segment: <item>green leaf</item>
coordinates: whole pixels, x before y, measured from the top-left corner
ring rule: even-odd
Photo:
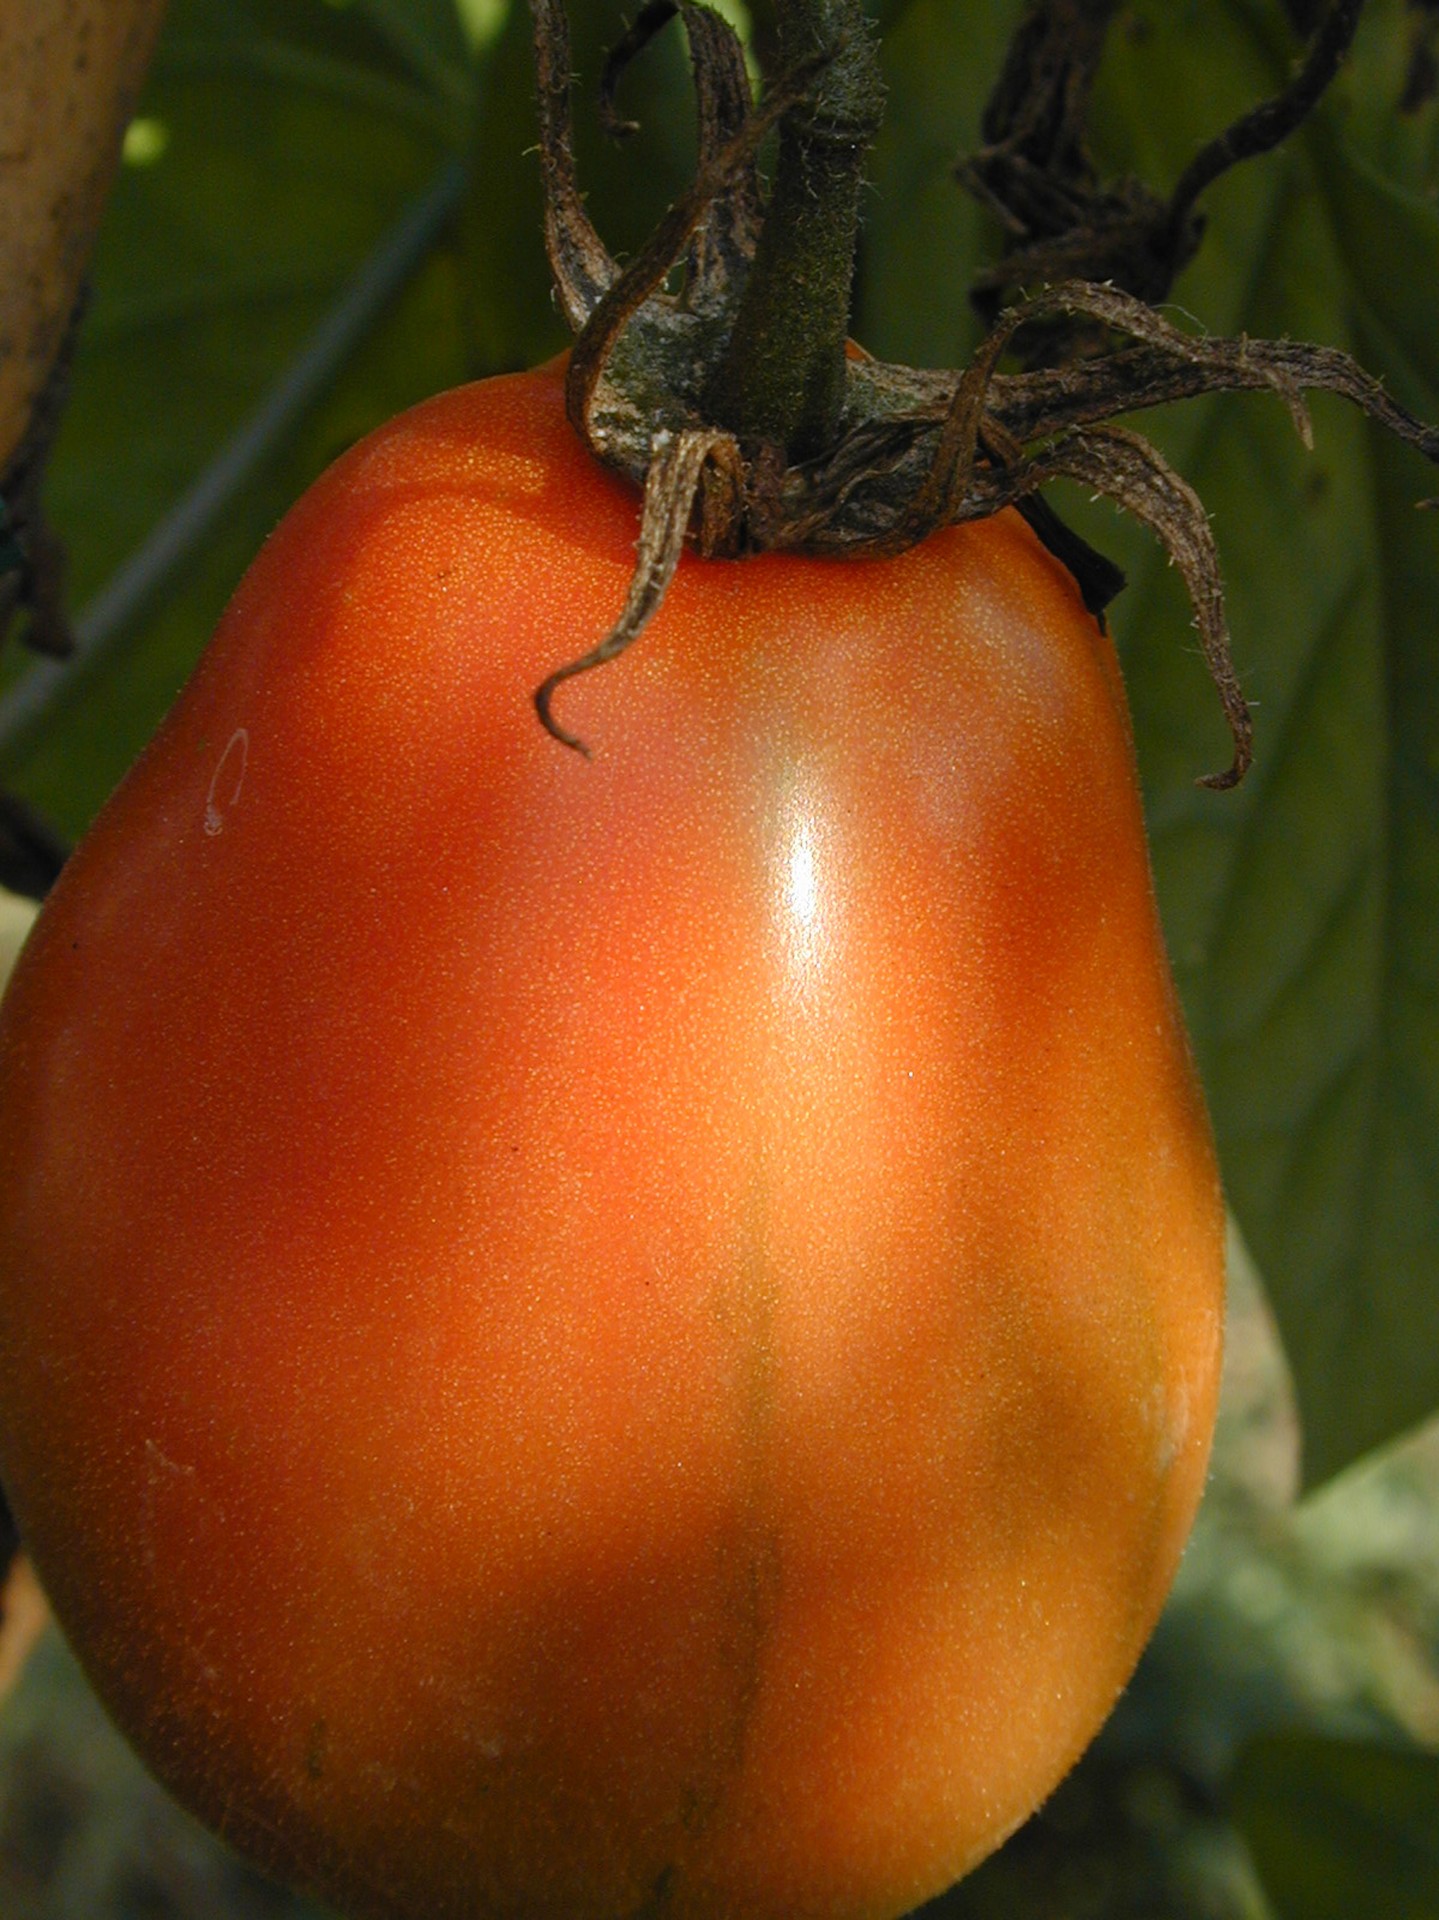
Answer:
[[[416,400],[415,370],[433,366],[443,352],[453,369],[459,364],[453,258],[438,253],[405,291],[379,332],[356,354],[322,404],[293,429],[289,444],[264,466],[185,561],[147,616],[94,666],[5,758],[4,780],[68,831],[79,833],[148,738],[195,662],[234,586],[276,521],[310,479],[371,426]]]
[[[569,333],[553,301],[542,232],[543,206],[539,169],[531,153],[537,139],[530,26],[527,5],[514,4],[480,83],[479,107],[473,121],[470,163],[476,190],[468,196],[459,222],[463,264],[461,291],[462,318],[471,367],[489,372],[516,369],[562,350]]]
[[[1439,1406],[1439,925],[1439,546],[1439,517],[1416,513],[1414,501],[1439,488],[1439,478],[1386,436],[1370,428],[1358,453],[1369,496],[1355,546],[1354,605],[1362,611],[1361,645],[1373,658],[1351,705],[1337,679],[1311,736],[1307,775],[1336,808],[1349,769],[1358,813],[1346,890],[1333,885],[1331,919],[1319,926],[1289,993],[1267,1006],[1249,1038],[1259,1070],[1279,1074],[1291,1066],[1285,1028],[1306,1021],[1309,1056],[1325,1066],[1303,1108],[1272,1116],[1268,1138],[1255,1144],[1251,1241],[1270,1280],[1306,1412],[1306,1473],[1317,1479]],[[1322,179],[1349,270],[1347,306],[1356,352],[1420,412],[1439,418],[1439,354],[1430,302],[1439,274],[1439,217],[1337,146],[1328,151]],[[1316,852],[1326,813],[1310,804],[1305,837]]]
[[[1356,1920],[1356,1915],[1385,1920],[1439,1920],[1439,1756],[1390,1750],[1379,1745],[1297,1736],[1270,1736],[1252,1743],[1242,1755],[1231,1781],[1230,1801],[1279,1920]]]

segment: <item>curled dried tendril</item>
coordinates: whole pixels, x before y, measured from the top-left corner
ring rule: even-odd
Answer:
[[[553,695],[565,681],[613,659],[637,638],[661,603],[687,539],[710,558],[782,549],[846,559],[899,555],[939,528],[1015,506],[1072,572],[1096,616],[1123,581],[1117,569],[1063,524],[1037,495],[1055,479],[1075,480],[1124,507],[1151,528],[1186,581],[1201,647],[1233,737],[1231,765],[1200,783],[1220,790],[1238,784],[1252,760],[1252,722],[1232,661],[1218,555],[1202,501],[1146,440],[1112,423],[1117,415],[1217,391],[1268,391],[1282,400],[1306,445],[1312,441],[1305,391],[1332,391],[1438,463],[1439,433],[1406,411],[1344,353],[1299,342],[1212,338],[1184,330],[1119,285],[1076,279],[1039,289],[1001,311],[968,367],[959,372],[917,370],[856,355],[847,362],[844,406],[834,443],[818,457],[792,464],[778,445],[743,443],[705,417],[704,394],[752,261],[763,210],[754,158],[767,132],[815,85],[823,60],[782,76],[758,108],[752,101],[741,47],[726,22],[695,0],[653,0],[611,59],[604,88],[610,112],[620,72],[666,22],[678,15],[689,37],[699,112],[699,158],[694,182],[623,271],[609,255],[583,208],[571,152],[567,24],[558,0],[533,0],[549,252],[561,306],[576,334],[565,389],[569,419],[593,455],[643,488],[642,529],[630,588],[616,625],[592,650],[554,671],[534,695],[539,719],[559,742],[587,751],[553,716]],[[1184,225],[1204,184],[1304,104],[1347,41],[1357,0],[1337,0],[1329,30],[1291,88],[1205,149],[1181,181],[1165,218]],[[1022,329],[1078,319],[1100,330],[1105,350],[1058,365],[1002,374],[998,365]],[[681,293],[664,291],[677,265],[685,268]]]
[[[586,654],[552,672],[536,691],[533,699],[541,722],[556,739],[590,757],[584,742],[560,726],[550,711],[554,692],[565,680],[605,663],[625,648],[658,609],[679,561],[704,463],[726,437],[717,430],[699,428],[656,434],[644,492],[637,562],[621,619],[606,638]]]

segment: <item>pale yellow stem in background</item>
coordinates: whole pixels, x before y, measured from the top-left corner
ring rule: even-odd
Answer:
[[[65,338],[128,125],[164,11],[164,0],[0,0],[0,473],[17,450]]]

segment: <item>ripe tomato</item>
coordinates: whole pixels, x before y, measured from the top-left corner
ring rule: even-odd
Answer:
[[[1201,1488],[1213,1412],[1221,1311],[1221,1211],[1209,1138],[1160,946],[1116,662],[1068,579],[1014,517],[950,531],[892,563],[688,560],[640,647],[561,691],[561,712],[597,749],[590,765],[539,730],[530,689],[607,627],[628,582],[637,507],[572,441],[550,369],[438,397],[354,448],[299,503],[261,553],[169,721],[78,852],[19,966],[0,1035],[0,1461],[51,1600],[110,1710],[179,1797],[275,1871],[387,1920],[892,1917],[963,1873],[1027,1815],[1089,1740],[1133,1666],[1167,1589]]]

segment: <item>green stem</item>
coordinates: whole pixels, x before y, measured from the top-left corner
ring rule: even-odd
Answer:
[[[833,444],[843,399],[845,350],[864,159],[878,129],[884,99],[877,50],[860,0],[784,0],[779,36],[781,71],[829,55],[812,97],[790,111],[781,123],[777,169],[756,254],[731,337],[707,398],[714,420],[746,440],[778,442],[791,460],[808,458]]]

